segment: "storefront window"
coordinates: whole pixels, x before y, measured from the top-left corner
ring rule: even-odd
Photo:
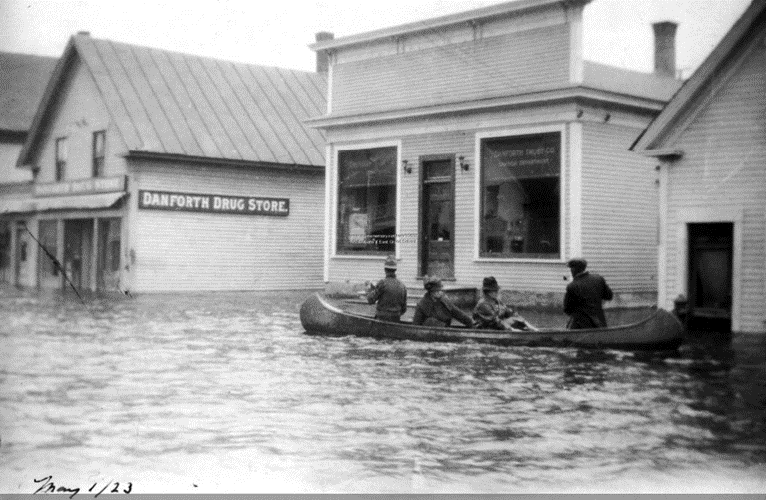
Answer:
[[[98,286],[100,290],[116,290],[119,279],[121,239],[121,219],[117,218],[99,219],[98,268],[97,274],[98,278]]]
[[[339,153],[338,168],[339,172],[338,203],[337,249],[338,253],[351,254],[383,254],[395,252],[396,212],[396,176],[397,151],[396,147],[386,147],[360,150],[346,150]]]
[[[560,256],[560,196],[561,136],[559,132],[483,139],[481,143],[481,184],[480,256],[487,257],[554,259]]]

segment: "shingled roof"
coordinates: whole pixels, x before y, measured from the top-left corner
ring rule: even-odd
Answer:
[[[36,111],[45,90],[46,85],[56,65],[57,58],[23,54],[0,52],[0,131],[6,131],[24,133],[30,128]]]
[[[42,124],[49,112],[58,88],[74,57],[79,57],[92,75],[110,116],[131,154],[183,156],[260,163],[298,165],[323,167],[325,140],[322,133],[303,124],[303,119],[324,113],[327,81],[324,74],[238,63],[97,39],[83,33],[72,37],[49,84],[19,159],[19,164],[30,164],[30,153],[42,130]]]

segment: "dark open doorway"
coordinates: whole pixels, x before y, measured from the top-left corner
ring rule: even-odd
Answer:
[[[688,285],[689,295],[687,327],[691,331],[708,331],[731,333],[732,307],[733,234],[733,223],[696,223],[688,225],[689,243],[689,280]]]

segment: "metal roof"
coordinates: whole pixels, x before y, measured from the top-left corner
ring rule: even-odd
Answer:
[[[26,132],[30,127],[48,81],[56,64],[57,59],[52,57],[0,52],[0,130],[18,132]]]
[[[324,113],[326,98],[326,75],[317,73],[232,62],[92,38],[84,33],[72,37],[62,59],[67,62],[75,53],[90,71],[111,117],[130,152],[277,164],[324,166],[325,139],[323,133],[303,125],[303,119]],[[19,164],[29,163],[31,149],[41,129],[41,125],[69,64],[65,62],[51,80],[31,133],[20,156]]]

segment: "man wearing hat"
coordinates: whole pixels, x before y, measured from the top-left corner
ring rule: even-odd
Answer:
[[[367,300],[369,304],[377,303],[375,318],[384,321],[399,322],[401,315],[405,313],[407,309],[407,290],[404,284],[396,278],[397,263],[393,256],[388,256],[384,264],[385,278],[381,279],[377,284],[371,287],[367,294]]]
[[[472,327],[473,323],[470,317],[454,305],[445,295],[442,289],[442,283],[439,278],[426,276],[424,279],[424,287],[427,292],[419,302],[416,308],[413,318],[412,323],[416,325],[435,326],[450,326],[451,322],[453,318],[464,324],[465,326]]]
[[[478,303],[473,312],[473,317],[476,328],[484,329],[505,330],[534,330],[521,316],[517,315],[513,309],[499,300],[499,292],[500,288],[495,277],[484,277],[482,286],[483,296]]]
[[[603,300],[612,300],[614,294],[603,277],[597,274],[586,272],[587,262],[581,258],[573,258],[567,264],[574,280],[567,285],[564,301],[564,312],[570,316],[567,328],[572,329],[599,328],[607,326],[602,304]]]
[[[495,277],[484,277],[482,287],[483,296],[474,309],[473,316],[477,328],[503,330],[508,329],[503,320],[511,317],[514,313],[513,309],[501,302],[498,297],[500,288]]]

